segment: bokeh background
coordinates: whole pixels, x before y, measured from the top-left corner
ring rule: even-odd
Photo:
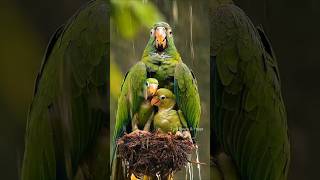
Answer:
[[[320,60],[319,56],[320,46],[320,27],[319,23],[320,13],[320,0],[235,0],[236,4],[242,8],[253,21],[256,26],[262,24],[270,39],[277,56],[282,80],[282,89],[287,109],[292,145],[292,160],[289,180],[312,180],[319,179],[318,173],[320,158],[320,129],[319,113],[320,107]],[[73,14],[87,0],[57,0],[53,1],[47,0],[40,1],[32,0],[0,0],[0,176],[1,180],[14,180],[18,179],[21,160],[23,154],[25,125],[28,108],[32,98],[35,77],[40,67],[42,57],[51,34]],[[111,72],[119,78],[111,83],[119,83],[111,87],[111,103],[115,103],[114,99],[117,95],[118,88],[124,74],[133,63],[139,59],[148,37],[150,18],[161,18],[169,22],[173,27],[176,38],[176,45],[184,60],[196,72],[203,102],[206,103],[206,96],[209,80],[206,75],[206,61],[200,60],[206,58],[208,54],[207,41],[209,34],[205,16],[206,10],[206,1],[202,1],[168,0],[149,0],[150,6],[143,9],[155,12],[160,15],[136,21],[138,26],[122,33],[119,29],[113,29],[112,50],[112,67]],[[192,40],[190,34],[190,7],[192,7],[193,31]],[[191,41],[195,55],[193,59],[190,46]],[[140,0],[141,4],[148,0]],[[120,49],[126,50],[119,54]],[[210,108],[205,105],[204,109]],[[121,23],[128,26],[125,22]]]
[[[277,58],[279,66],[281,78],[283,96],[287,110],[292,153],[291,160],[291,166],[289,180],[314,180],[319,179],[320,145],[319,141],[320,135],[320,73],[320,58],[319,54],[320,46],[320,20],[320,1],[316,0],[307,0],[303,1],[297,0],[240,0],[236,3],[243,9],[256,25],[262,24],[271,42]]]

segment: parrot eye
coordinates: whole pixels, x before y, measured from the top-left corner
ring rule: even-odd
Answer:
[[[171,37],[172,35],[173,34],[171,29],[168,29],[169,36]]]
[[[153,36],[154,34],[154,29],[151,29],[150,32],[150,36]]]
[[[149,84],[150,83],[146,82],[146,86],[149,86]]]
[[[163,99],[167,98],[163,95],[159,97],[161,98],[159,99]]]

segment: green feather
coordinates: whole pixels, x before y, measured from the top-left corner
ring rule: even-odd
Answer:
[[[73,16],[64,27],[60,28],[50,41],[46,52],[41,70],[37,78],[34,97],[28,117],[25,148],[21,179],[26,180],[43,179],[47,180],[64,179],[71,179],[83,170],[84,163],[94,179],[99,175],[95,172],[104,173],[105,179],[109,170],[108,165],[109,157],[97,158],[110,148],[107,142],[101,142],[97,139],[105,138],[106,134],[102,133],[108,117],[107,112],[108,103],[107,98],[107,77],[105,73],[108,70],[107,63],[109,56],[107,49],[109,48],[108,29],[109,29],[108,4],[104,1],[97,0],[90,2]],[[89,162],[102,161],[101,167],[89,165],[87,157],[91,157]],[[99,148],[106,147],[103,151]]]
[[[286,180],[290,161],[290,149],[286,116],[285,109],[280,89],[280,82],[278,69],[275,57],[270,44],[263,31],[254,27],[250,20],[241,9],[232,4],[227,4],[218,6],[212,10],[211,17],[211,43],[212,45],[211,50],[214,57],[214,90],[213,94],[214,98],[214,116],[212,128],[222,149],[227,155],[231,157],[240,176],[240,179],[261,180]]]
[[[116,139],[122,136],[124,132],[131,132],[131,122],[133,115],[139,111],[140,106],[144,99],[143,90],[144,92],[144,85],[146,81],[147,77],[147,73],[145,64],[143,62],[139,62],[131,68],[126,76],[121,89],[121,93],[118,101],[118,105],[116,119],[115,129],[113,139],[115,144]]]
[[[177,64],[175,69],[174,82],[175,80],[174,88],[178,107],[182,112],[187,122],[188,126],[191,131],[192,136],[195,136],[196,132],[196,128],[198,128],[201,112],[200,97],[198,91],[196,79],[194,77],[192,73],[189,69],[185,64],[181,62],[181,63]]]
[[[142,62],[139,62],[133,66],[126,75],[121,88],[121,93],[118,99],[118,104],[116,118],[115,127],[113,135],[112,144],[111,160],[113,178],[121,179],[123,177],[123,173],[121,164],[121,160],[116,156],[117,151],[116,142],[118,138],[122,136],[125,132],[130,133],[132,129],[131,122],[135,114],[139,113],[141,105],[144,100],[144,93],[143,93],[147,77],[146,65]]]
[[[161,89],[158,89],[155,95],[159,100],[161,104],[157,105],[158,107],[158,112],[155,114],[154,119],[154,129],[156,130],[160,129],[159,130],[166,133],[171,132],[175,133],[177,131],[182,128],[181,118],[182,118],[178,112],[179,111],[177,111],[173,109],[176,103],[175,99],[175,95],[169,90],[164,88],[159,88]]]

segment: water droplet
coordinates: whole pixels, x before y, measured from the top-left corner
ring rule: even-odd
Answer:
[[[189,14],[190,30],[190,50],[192,61],[193,65],[194,63],[194,58],[195,54],[194,53],[193,38],[193,18],[192,5],[189,5]]]
[[[192,180],[193,180],[193,170],[192,163],[188,162],[187,164],[188,168],[189,179]]]
[[[193,172],[193,165],[194,164],[190,163],[191,169],[191,175],[190,179],[193,180],[194,175],[193,174],[194,170]]]
[[[130,176],[129,171],[129,165],[130,167],[129,161],[126,160],[125,163],[126,161],[126,177],[128,178]]]
[[[161,180],[161,177],[160,172],[157,172],[156,174],[157,180]]]
[[[131,40],[132,44],[133,53],[133,57],[137,56],[136,55],[136,54],[135,51],[136,53],[135,46],[134,40]]]
[[[125,160],[123,160],[121,161],[122,165],[123,173],[122,171],[123,175],[126,175],[126,169]]]
[[[129,165],[130,165],[128,161],[126,160],[122,160],[123,175],[127,177],[129,177],[130,173],[129,175]]]
[[[188,166],[186,164],[185,169],[185,180],[188,180]]]
[[[178,1],[174,0],[172,2],[172,12],[174,24],[175,23],[179,22],[178,21],[178,7],[177,2]]]
[[[199,150],[198,145],[195,146],[196,154],[196,159],[198,172],[199,180],[201,180],[201,168],[199,158],[199,153],[198,148]]]

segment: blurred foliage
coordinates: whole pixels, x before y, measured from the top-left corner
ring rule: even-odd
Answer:
[[[130,38],[134,38],[134,36],[141,28],[142,27],[147,26],[145,27],[150,27],[155,23],[153,22],[158,21],[162,19],[162,15],[158,12],[157,8],[150,3],[144,3],[143,1],[133,0],[111,0],[112,10],[112,19],[115,21],[116,25],[115,25],[117,29],[121,35],[122,36],[129,39]]]
[[[1,179],[18,179],[17,171],[18,173],[19,160],[22,155],[25,123],[29,105],[31,101],[34,81],[34,78],[38,70],[38,63],[37,59],[41,59],[42,53],[45,48],[41,46],[40,39],[36,31],[28,19],[25,18],[24,14],[19,11],[14,4],[4,1],[0,6],[0,19],[1,23],[0,32],[0,101],[0,163]]]
[[[13,109],[17,108],[19,109],[23,109],[25,105],[30,101],[30,86],[33,86],[33,78],[37,70],[37,63],[34,61],[29,61],[29,59],[41,59],[41,48],[39,42],[39,38],[35,32],[35,31],[28,21],[26,21],[22,14],[14,10],[14,6],[9,3],[1,7],[0,14],[0,19],[2,24],[0,30],[0,38],[2,42],[0,45],[0,67],[2,67],[0,73],[0,80],[2,87],[0,90],[0,95],[15,93],[15,96],[3,96],[4,100],[9,107]],[[31,68],[24,68],[27,66],[31,66]]]
[[[110,57],[110,90],[111,96],[114,100],[115,99],[120,95],[120,88],[123,81],[124,76],[123,75],[120,71],[117,65],[114,61],[112,57]]]

